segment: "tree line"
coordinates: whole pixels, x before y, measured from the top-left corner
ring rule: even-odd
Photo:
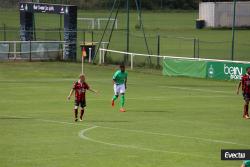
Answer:
[[[116,0],[18,0],[20,1],[14,0],[7,0],[9,1],[4,0],[0,0],[0,7],[4,8],[5,7],[17,7],[19,2],[36,2],[45,3],[64,4],[68,4],[77,5],[79,9],[90,9],[88,10],[95,9],[109,9],[112,7],[113,3]],[[198,5],[198,0],[137,0],[138,4],[142,9],[146,9],[150,10],[155,9],[155,10],[160,9],[197,9]],[[129,0],[130,4],[131,9],[136,9],[136,5],[135,0]],[[121,6],[122,8],[126,6],[127,0],[120,0]]]
[[[4,8],[5,7],[17,7],[19,2],[36,2],[45,3],[64,4],[68,4],[77,5],[79,9],[85,9],[89,10],[94,9],[110,9],[112,6],[115,0],[18,0],[20,1],[14,0],[7,0],[9,1],[4,0],[0,0],[0,7]],[[189,10],[198,9],[199,4],[201,1],[208,2],[233,1],[234,0],[137,0],[138,4],[138,6],[142,8],[142,9],[151,10],[157,10],[174,9]],[[129,0],[131,8],[136,10],[136,0]],[[127,3],[127,0],[120,0],[122,9],[123,8],[125,8]],[[246,0],[240,0],[243,1],[248,1]]]

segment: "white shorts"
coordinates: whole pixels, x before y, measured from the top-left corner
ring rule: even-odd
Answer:
[[[114,84],[114,91],[115,95],[119,95],[120,94],[125,93],[125,84],[118,85]]]

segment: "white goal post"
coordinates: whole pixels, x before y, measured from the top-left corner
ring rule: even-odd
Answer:
[[[100,29],[101,29],[101,23],[102,21],[106,21],[106,23],[109,19],[109,18],[98,18],[96,19],[97,23],[97,28]],[[115,22],[115,27],[113,28],[118,29],[118,20],[113,18],[110,18],[110,20],[110,21]],[[111,23],[111,25],[112,25],[112,24]]]
[[[95,29],[95,18],[77,18],[77,20],[82,21],[84,23],[88,22],[86,23],[88,23],[88,28],[91,27],[91,29]]]
[[[88,25],[88,29],[101,29],[102,22],[106,22],[110,19],[108,18],[77,18],[77,20],[82,21],[80,22],[87,23]],[[113,25],[114,22],[115,26],[115,27],[113,28],[118,29],[118,20],[113,18],[110,18],[111,24],[109,25]],[[103,24],[106,25],[106,24],[107,23]]]

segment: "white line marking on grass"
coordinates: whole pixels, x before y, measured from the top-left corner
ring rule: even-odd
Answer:
[[[36,120],[44,122],[54,123],[61,124],[73,125],[86,126],[92,126],[100,128],[109,129],[117,130],[121,131],[125,131],[137,133],[147,134],[152,135],[165,136],[169,136],[179,138],[183,138],[196,140],[205,141],[203,142],[217,143],[228,144],[241,146],[248,147],[250,146],[249,144],[242,144],[234,142],[221,140],[205,138],[196,137],[192,136],[188,136],[178,135],[167,133],[147,132],[149,131],[137,130],[126,129],[110,127],[103,126],[87,123],[82,124],[71,122],[59,121],[43,119],[34,119]],[[23,118],[33,118],[31,117],[24,117],[14,116],[2,115],[0,116],[6,117]]]
[[[185,90],[198,91],[202,92],[215,93],[222,93],[229,94],[233,95],[233,92],[224,91],[216,90],[202,89],[192,88],[188,87],[184,87],[170,86],[160,86],[158,87],[167,88],[174,89]]]
[[[231,97],[233,96],[227,95],[182,95],[178,97],[173,97],[169,96],[165,95],[167,96],[160,96],[144,97],[129,97],[125,99],[128,100],[151,100],[149,101],[156,100],[154,101],[160,100],[158,101],[163,100],[172,99],[177,98],[175,99],[186,98],[218,98]],[[94,98],[89,98],[88,101],[110,101],[109,99],[105,98],[106,99],[98,98],[100,99]]]
[[[4,115],[0,115],[0,117],[10,118],[14,118],[27,119],[31,119],[33,117],[26,117],[20,116],[16,116]]]
[[[0,80],[0,84],[1,82],[6,83],[6,82],[11,83],[15,83],[17,84],[29,82],[29,83],[32,82],[30,83],[35,82],[58,82],[67,81],[71,81],[73,82],[77,80],[76,78],[51,78],[47,79],[49,78],[34,79],[34,78],[30,80],[24,79],[17,80],[13,79]],[[87,80],[90,82],[96,82],[94,81],[109,83],[110,81],[110,79],[91,79],[91,78]]]
[[[118,128],[108,127],[98,126],[101,128],[117,130],[123,131],[127,131],[131,132],[147,134],[151,135],[168,136],[180,138],[184,138],[189,139],[199,140],[207,142],[218,143],[229,144],[243,146],[247,146],[249,147],[250,145],[246,144],[241,144],[233,142],[221,140],[205,138],[196,137],[190,136],[186,136],[171,134],[165,133],[149,132],[140,130],[136,130],[122,129]]]
[[[204,138],[190,136],[186,136],[171,134],[165,133],[149,132],[141,130],[135,130],[125,129],[109,127],[96,125],[94,124],[84,123],[86,124],[79,124],[67,122],[65,122],[50,120],[38,119],[38,120],[46,122],[56,123],[65,124],[75,125],[90,126],[95,126],[100,128],[109,129],[117,130],[121,131],[125,131],[137,133],[149,134],[150,135],[168,136],[180,138],[192,139],[197,140],[208,142],[217,143],[227,144],[243,146],[247,146],[249,147],[250,145],[246,144],[242,144],[234,142],[227,141],[214,139]]]
[[[91,138],[86,136],[86,132],[97,128],[103,128],[99,126],[93,126],[89,128],[87,128],[85,129],[80,131],[78,135],[79,135],[79,137],[85,140],[91,141],[92,142],[97,143],[114,147],[124,148],[129,149],[135,149],[144,151],[157,152],[165,153],[174,154],[185,156],[195,157],[202,158],[217,159],[216,157],[204,156],[194,154],[190,153],[191,154],[186,153],[171,151],[161,150],[148,148],[135,146],[133,145],[126,145],[111,143],[98,140]]]
[[[75,125],[77,124],[73,122],[71,122],[59,121],[51,120],[39,119],[35,119],[43,122],[53,123],[62,124]],[[88,126],[89,125],[81,124],[84,126]]]

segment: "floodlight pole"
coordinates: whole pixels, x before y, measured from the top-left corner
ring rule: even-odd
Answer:
[[[234,60],[234,53],[235,39],[235,31],[236,17],[236,2],[237,4],[236,0],[234,0],[233,9],[233,18],[232,33],[232,41],[231,56],[231,60]]]

